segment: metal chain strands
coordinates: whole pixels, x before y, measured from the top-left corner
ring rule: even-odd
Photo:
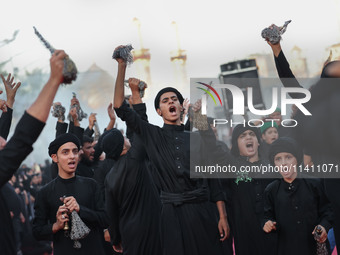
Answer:
[[[292,21],[290,20],[289,20],[285,22],[283,26],[279,27],[275,25],[273,25],[268,28],[263,29],[261,33],[261,36],[265,39],[269,41],[270,43],[275,44],[280,43],[278,42],[282,39],[281,35],[286,31],[288,24]]]
[[[74,81],[76,80],[78,71],[77,70],[75,63],[67,56],[66,56],[63,61],[64,61],[63,78],[64,76],[63,83],[64,84],[70,84]],[[55,50],[55,48],[51,46],[49,42],[45,40],[35,27],[33,27],[35,32],[35,33],[49,51],[53,54]]]

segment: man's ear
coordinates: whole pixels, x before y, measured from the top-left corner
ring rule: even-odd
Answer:
[[[52,154],[51,156],[52,160],[54,163],[58,163],[58,159],[57,154]]]
[[[162,116],[162,113],[160,109],[159,108],[156,110],[159,116]]]

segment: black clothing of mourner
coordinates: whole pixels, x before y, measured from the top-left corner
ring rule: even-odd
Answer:
[[[104,161],[100,161],[98,165],[98,167],[94,173],[93,179],[96,181],[99,187],[100,193],[103,197],[104,205],[105,203],[105,179],[107,175],[111,170],[115,163],[115,160],[110,158],[105,158]]]
[[[33,149],[32,145],[36,140],[41,132],[45,124],[25,112],[16,127],[14,134],[5,147],[0,153],[0,188],[8,181],[19,167],[22,162]],[[5,254],[16,254],[14,235],[9,210],[0,192],[0,242],[1,252]]]
[[[134,132],[142,141],[150,161],[153,179],[159,190],[162,204],[161,215],[161,238],[163,253],[166,255],[171,254],[182,255],[193,254],[197,255],[202,254],[221,254],[221,244],[219,240],[219,235],[216,215],[211,202],[225,200],[222,190],[215,185],[208,185],[207,179],[190,179],[190,166],[189,162],[190,154],[190,132],[184,132],[184,126],[170,125],[164,124],[163,128],[158,127],[143,121],[139,115],[124,104],[119,108],[115,108],[117,114]],[[194,140],[199,144],[200,138]]]
[[[7,205],[9,210],[13,213],[13,218],[12,216],[11,222],[13,226],[14,234],[16,245],[17,251],[19,251],[21,247],[21,237],[23,230],[23,225],[21,222],[20,217],[20,213],[22,213],[22,209],[23,207],[22,202],[19,196],[15,191],[14,187],[9,183],[6,183],[2,188],[0,193],[2,193],[2,197],[3,197]]]
[[[275,176],[264,176],[260,173],[248,173],[245,171],[241,172],[241,168],[246,166],[258,168],[266,164],[262,159],[255,162],[249,162],[247,157],[240,156],[238,141],[239,136],[246,131],[253,131],[260,144],[260,135],[259,128],[247,125],[238,124],[234,129],[232,135],[232,148],[230,152],[225,152],[218,148],[214,153],[215,160],[222,166],[233,166],[238,172],[231,172],[221,175],[223,186],[226,191],[228,204],[227,205],[228,217],[235,244],[235,252],[239,255],[246,255],[250,254],[255,255],[273,255],[276,249],[276,234],[266,234],[262,229],[262,223],[264,211],[264,191],[268,184],[272,182]]]
[[[282,50],[276,58],[274,55],[274,59],[277,71],[280,79],[284,87],[297,88],[303,88],[297,80],[294,75],[290,68],[289,64],[283,53],[283,51]],[[278,128],[279,137],[293,137],[294,139],[294,128],[290,127],[285,127],[281,125]],[[293,98],[300,98],[304,97],[304,95],[300,93],[289,93],[289,95]]]
[[[3,112],[0,118],[0,136],[7,140],[8,135],[10,130],[11,122],[12,122],[13,110],[9,107],[7,107],[7,112]]]
[[[84,157],[83,156],[79,163],[77,167],[76,174],[80,176],[91,178],[93,178],[95,170],[95,167],[98,162],[95,164],[86,158]]]
[[[120,156],[107,176],[105,185],[106,189],[106,205],[107,213],[110,217],[109,230],[112,244],[116,245],[122,242],[123,254],[147,255],[150,254],[162,254],[160,240],[160,215],[161,207],[158,193],[153,183],[145,162],[145,154],[142,147],[138,145],[138,137],[134,139],[134,143],[126,155]]]
[[[283,179],[272,182],[265,190],[265,203],[264,224],[269,220],[277,222],[276,226],[277,230],[278,240],[277,255],[284,255],[288,254],[292,255],[305,255],[316,254],[316,242],[312,233],[315,227],[319,224],[323,226],[328,231],[331,227],[333,217],[330,204],[324,193],[320,179],[310,179],[297,178],[291,183],[286,183]]]
[[[64,179],[59,176],[43,187],[38,193],[35,203],[35,217],[33,221],[33,235],[39,240],[49,240],[53,237],[53,247],[55,255],[62,254],[62,255],[69,254],[105,254],[102,245],[103,233],[103,229],[107,227],[106,215],[104,210],[104,206],[101,195],[99,192],[98,186],[94,180],[77,175],[69,179]],[[56,221],[56,214],[58,209],[62,204],[59,198],[65,195],[68,196],[73,196],[77,201],[80,207],[79,216],[83,221],[91,230],[88,236],[81,240],[80,239],[81,247],[80,249],[73,248],[73,242],[69,237],[65,237],[63,229],[53,234],[52,230],[52,226]]]
[[[239,255],[246,255],[250,254],[255,255],[263,255],[265,254],[272,255],[276,248],[276,235],[272,233],[266,234],[262,229],[262,223],[264,212],[264,191],[268,184],[274,180],[272,179],[264,179],[254,178],[246,180],[246,176],[240,176],[237,178],[230,178],[222,180],[223,185],[226,191],[228,203],[227,205],[228,217],[235,244],[235,252]],[[264,163],[260,161],[252,163],[248,162],[244,157],[234,158],[227,156],[229,165],[236,166],[237,170],[242,166],[250,165],[251,166],[259,166]]]
[[[159,196],[148,169],[147,168],[147,159],[145,150],[139,138],[134,136],[134,133],[130,130],[129,135],[132,141],[131,146],[127,154],[120,156],[123,147],[120,143],[124,142],[122,135],[116,129],[115,133],[109,133],[110,137],[104,137],[102,143],[102,147],[108,157],[106,160],[116,161],[107,176],[105,185],[106,189],[106,207],[110,220],[109,229],[112,245],[122,244],[124,254],[148,255],[149,254],[162,254],[161,250],[160,235],[160,216],[161,206]],[[145,104],[137,104],[132,107],[142,118],[147,121],[146,109]],[[133,233],[130,229],[134,229]]]
[[[269,154],[269,150],[271,145],[264,141],[262,141],[260,146],[259,149],[259,154],[262,162],[266,164],[267,166],[269,163],[268,158]]]
[[[338,131],[340,123],[340,116],[339,112],[340,106],[340,82],[339,78],[332,78],[327,73],[327,69],[333,62],[329,62],[323,69],[321,78],[311,89],[311,100],[304,105],[313,116],[305,116],[302,112],[298,111],[295,118],[299,124],[293,130],[293,136],[296,140],[311,156],[315,166],[321,166],[324,164],[332,164],[338,167],[340,166],[340,159],[339,161],[340,150],[339,146],[340,142],[340,136]],[[339,252],[340,242],[340,198],[338,194],[340,193],[340,179],[337,174],[336,178],[328,176],[323,180],[326,194],[331,203],[334,214],[334,222],[333,226],[336,240],[336,246]],[[289,69],[289,65],[281,50],[277,59],[282,67],[286,66],[285,70]],[[289,83],[283,83],[284,86],[293,86],[295,79],[289,79]],[[295,87],[301,87],[296,80]]]

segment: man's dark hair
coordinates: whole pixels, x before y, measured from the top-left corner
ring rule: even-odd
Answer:
[[[82,146],[86,143],[91,143],[95,140],[93,138],[86,135],[83,136]]]

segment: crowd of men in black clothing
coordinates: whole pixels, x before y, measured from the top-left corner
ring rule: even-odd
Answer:
[[[340,186],[337,179],[326,179],[308,178],[291,170],[303,164],[303,153],[311,159],[304,164],[339,163],[339,135],[336,128],[340,122],[338,111],[340,91],[336,83],[325,78],[340,78],[340,61],[326,63],[322,73],[322,79],[313,87],[311,99],[307,106],[314,116],[310,119],[298,112],[294,116],[301,124],[289,135],[283,133],[284,129],[277,124],[270,126],[266,124],[261,128],[241,124],[234,127],[232,135],[232,147],[228,148],[223,142],[218,141],[206,118],[200,114],[200,101],[190,106],[202,123],[194,127],[198,130],[190,133],[195,122],[183,126],[183,118],[188,108],[181,93],[175,88],[167,87],[160,90],[154,101],[155,110],[165,123],[162,128],[149,123],[138,85],[141,80],[134,78],[128,79],[132,94],[129,103],[125,100],[124,85],[127,63],[120,57],[116,58],[118,69],[112,104],[108,106],[109,124],[97,141],[93,139],[95,116],[91,114],[88,128],[84,130],[80,125],[76,108],[70,109],[71,122],[67,124],[62,117],[58,119],[56,127],[56,138],[49,144],[48,151],[53,163],[49,167],[51,180],[44,182],[38,180],[45,171],[30,173],[31,170],[19,169],[20,164],[30,152],[46,121],[57,90],[63,79],[64,52],[57,50],[51,57],[51,76],[36,100],[25,113],[8,143],[0,139],[0,222],[2,227],[0,237],[1,250],[6,254],[51,254],[53,248],[53,254],[186,254],[279,254],[314,254],[329,250],[327,235],[330,228],[334,227],[335,237],[339,236],[340,202],[337,193]],[[195,161],[204,163],[207,154],[213,154],[219,164],[231,164],[239,168],[244,165],[260,165],[267,162],[283,169],[277,178],[256,178],[246,173],[236,172],[233,178],[221,179],[190,178],[190,162],[193,148],[197,149]],[[13,82],[14,78],[9,75],[7,79],[2,77],[7,92],[7,102],[0,102],[3,113],[0,119],[0,136],[6,139],[9,131],[12,110],[16,91],[20,85]],[[284,86],[300,86],[293,74],[279,44],[274,45],[268,42],[272,49],[278,73]],[[126,123],[127,128],[126,137],[114,127],[116,115]],[[30,243],[39,246],[41,250],[27,248],[24,243],[23,233],[31,237]],[[326,131],[318,138],[314,138],[315,127]],[[71,105],[81,105],[76,98],[71,98]],[[332,114],[333,118],[327,119],[327,114]],[[325,127],[325,120],[331,122]],[[30,205],[34,200],[34,210]],[[293,79],[287,83],[285,78]]]

